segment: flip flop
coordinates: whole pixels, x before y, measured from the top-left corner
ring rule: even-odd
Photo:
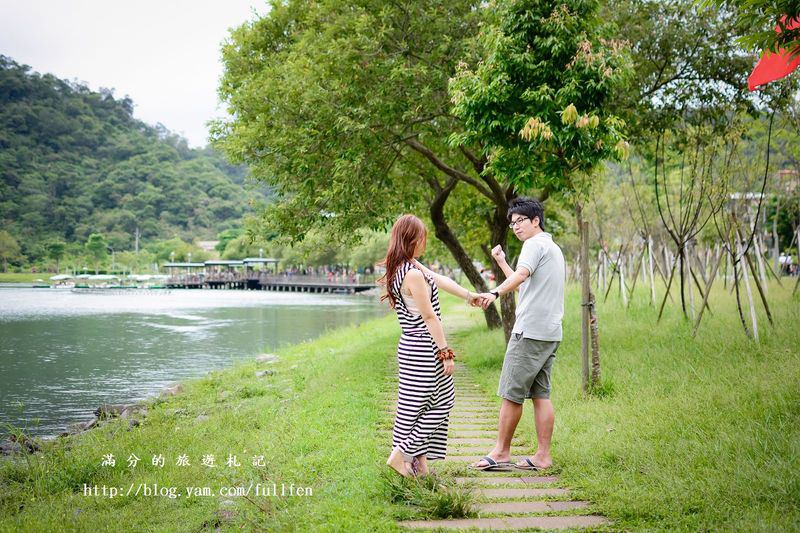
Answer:
[[[481,459],[488,464],[478,466],[475,464],[470,464],[467,469],[478,471],[509,471],[513,470],[514,464],[509,461],[496,461],[487,455]]]
[[[530,471],[535,471],[546,470],[546,468],[536,465],[526,456],[523,460],[528,464],[524,465],[514,464],[515,469]]]

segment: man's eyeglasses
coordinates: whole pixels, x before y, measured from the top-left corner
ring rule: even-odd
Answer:
[[[529,217],[520,217],[515,220],[512,220],[508,228],[513,229],[524,220],[528,219],[529,221]]]

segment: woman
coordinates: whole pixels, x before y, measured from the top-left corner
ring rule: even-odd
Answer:
[[[438,294],[438,288],[472,302],[478,297],[447,277],[436,274],[419,264],[416,259],[425,251],[427,231],[423,222],[413,215],[403,215],[394,224],[386,257],[382,263],[386,268],[386,274],[378,281],[387,288],[380,301],[387,300],[396,311],[402,331],[398,347],[399,387],[396,416],[393,431],[393,450],[387,461],[388,465],[403,476],[425,475],[429,472],[427,459],[444,459],[446,450],[449,415],[455,399],[453,377],[455,353],[448,347],[442,326]]]

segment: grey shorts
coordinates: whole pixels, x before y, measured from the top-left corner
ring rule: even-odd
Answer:
[[[527,398],[546,399],[550,398],[551,382],[551,370],[560,341],[545,341],[525,338],[520,334],[512,334],[504,359],[497,396],[522,405]]]

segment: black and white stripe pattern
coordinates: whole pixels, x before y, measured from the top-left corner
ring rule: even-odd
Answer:
[[[453,378],[444,374],[443,365],[435,356],[436,345],[420,315],[411,313],[406,306],[400,290],[404,277],[414,266],[407,261],[397,272],[391,288],[396,301],[395,309],[403,332],[398,345],[399,388],[396,415],[393,432],[393,447],[398,447],[407,457],[424,455],[429,459],[445,459],[449,416],[455,400],[455,394]],[[438,289],[433,279],[425,275],[426,279],[431,288],[431,302],[437,316],[441,318]]]

